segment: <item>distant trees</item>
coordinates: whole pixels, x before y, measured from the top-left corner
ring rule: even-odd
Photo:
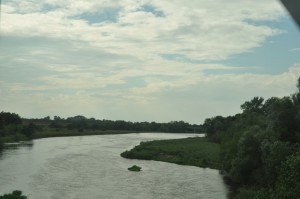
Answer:
[[[19,138],[20,137],[24,137],[31,139],[34,133],[39,129],[35,124],[31,122],[25,125],[21,124],[23,123],[21,118],[18,114],[6,112],[1,112],[0,115],[0,136],[14,136],[16,142]],[[46,119],[44,118],[41,120],[47,120],[50,118],[46,117]]]
[[[53,121],[50,122],[49,127],[52,128],[68,128],[69,130],[73,130],[84,131],[85,129],[96,130],[106,131],[110,130],[121,131],[133,131],[156,132],[169,132],[180,133],[195,132],[195,128],[199,134],[200,130],[199,125],[192,125],[183,121],[172,121],[168,123],[146,122],[133,122],[121,120],[111,121],[113,120],[98,120],[94,118],[89,119],[83,116],[77,115],[79,116],[71,117],[64,119],[55,116]]]
[[[55,129],[58,131],[61,129],[76,130],[82,132],[85,130],[116,131],[131,131],[154,132],[162,132],[185,133],[202,133],[200,125],[193,124],[193,125],[183,121],[172,121],[167,123],[147,122],[135,122],[120,120],[115,120],[117,121],[103,119],[101,120],[93,118],[86,118],[85,116],[79,115],[73,117],[69,117],[65,119],[58,116],[56,116],[51,120],[50,116],[45,117],[40,119],[21,119],[17,114],[13,113],[7,113],[1,112],[0,117],[0,136],[11,135],[19,133],[28,137],[32,137],[35,132],[40,130],[44,127],[47,128],[47,127]],[[24,125],[21,125],[23,121]]]
[[[5,112],[1,112],[0,115],[0,128],[3,128],[4,126],[11,125],[17,125],[22,123],[22,121],[19,115],[18,115],[14,113]]]
[[[0,119],[1,123],[5,125],[14,124],[21,124],[22,122],[21,118],[18,114],[6,112],[1,112],[0,115]]]
[[[50,121],[50,116],[47,116],[43,118],[43,120],[48,121]]]
[[[0,199],[27,199],[27,197],[23,195],[22,196],[22,192],[17,190],[15,191],[11,192],[13,193],[2,195],[4,196],[0,196]]]
[[[12,134],[16,134],[19,130],[22,123],[21,117],[18,115],[14,113],[5,112],[1,112],[0,115],[0,136],[10,135]]]
[[[38,128],[35,124],[31,123],[30,123],[27,125],[23,126],[22,131],[21,129],[21,133],[27,137],[28,138],[32,138],[33,134],[38,130]]]

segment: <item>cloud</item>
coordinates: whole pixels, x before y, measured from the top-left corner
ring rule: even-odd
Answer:
[[[114,1],[102,0],[78,1],[39,0],[3,1],[0,48],[0,102],[4,110],[17,112],[29,117],[33,116],[60,115],[65,118],[71,115],[81,114],[91,117],[113,119],[122,119],[138,121],[149,120],[157,121],[184,120],[196,123],[202,122],[204,118],[219,114],[224,115],[237,113],[240,104],[256,95],[267,97],[274,95],[279,96],[288,95],[294,91],[296,79],[299,74],[299,65],[292,66],[287,72],[278,75],[244,73],[250,69],[244,66],[234,67],[222,63],[222,61],[246,52],[250,52],[263,45],[268,38],[279,35],[284,32],[271,24],[280,21],[285,12],[277,1],[267,0],[261,2],[250,0],[240,1],[236,0],[232,1],[218,0],[214,1],[194,0],[187,1],[177,0],[172,1],[162,0],[118,0]],[[207,74],[206,71],[227,71],[220,74]],[[240,70],[239,74],[233,73]]]
[[[91,117],[111,119],[123,119],[135,121],[158,121],[185,120],[194,123],[201,123],[205,118],[220,115],[227,115],[234,114],[240,111],[239,107],[244,101],[252,99],[255,96],[261,96],[267,98],[273,96],[287,96],[296,91],[296,83],[297,79],[300,75],[300,65],[295,65],[287,72],[277,75],[248,74],[228,75],[195,75],[188,78],[180,77],[182,78],[173,77],[166,80],[155,77],[149,77],[144,79],[144,83],[139,85],[131,85],[127,88],[120,85],[116,87],[101,87],[101,81],[97,87],[98,80],[92,79],[91,84],[87,84],[90,77],[79,79],[67,79],[65,83],[61,79],[53,80],[54,85],[47,85],[44,87],[37,85],[13,84],[0,84],[4,95],[1,100],[1,104],[12,111],[17,110],[29,115],[34,111],[37,116],[52,115],[59,115],[66,117],[72,115],[81,114]],[[33,90],[29,90],[32,85]]]
[[[93,45],[112,53],[137,56],[144,60],[149,54],[154,55],[170,53],[184,55],[189,58],[203,60],[212,60],[225,59],[238,53],[246,52],[261,45],[266,38],[281,33],[279,29],[264,25],[253,25],[246,20],[259,21],[263,20],[267,21],[278,20],[283,12],[278,2],[269,0],[265,2],[245,1],[241,3],[237,1],[229,2],[220,0],[212,2],[206,1],[191,1],[187,2],[179,1],[141,1],[126,0],[110,2],[106,1],[66,1],[62,2],[54,1],[24,1],[20,4],[16,0],[3,5],[3,25],[2,30],[6,34],[30,37],[40,36],[54,38],[67,39],[87,42],[88,45]],[[115,11],[115,21],[102,21],[109,9]],[[79,17],[89,13],[98,13],[91,22]],[[155,15],[154,11],[164,13],[160,15]]]
[[[294,52],[297,51],[295,52],[300,51],[300,48],[293,48],[295,49],[291,49],[290,51]]]

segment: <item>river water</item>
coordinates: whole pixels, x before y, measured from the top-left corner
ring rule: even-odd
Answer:
[[[206,169],[190,166],[182,166],[168,163],[153,161],[131,160],[120,157],[120,153],[133,147],[143,141],[158,139],[171,139],[182,138],[196,135],[188,134],[143,133],[139,134],[108,135],[96,136],[52,138],[34,140],[33,146],[24,146],[5,149],[0,156],[0,194],[8,193],[14,190],[20,190],[31,199],[175,199],[225,199],[227,194],[227,189],[222,180],[222,178],[217,170]],[[141,166],[142,172],[131,172],[126,169],[135,164]]]

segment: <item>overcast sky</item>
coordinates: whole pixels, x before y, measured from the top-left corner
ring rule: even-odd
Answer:
[[[273,96],[281,97],[290,95],[296,91],[296,81],[300,74],[300,32],[278,0],[127,0],[2,0],[0,36],[0,111],[16,112],[23,117],[34,118],[57,115],[63,117],[83,115],[89,118],[134,121],[149,121],[166,122],[178,120],[199,124],[206,118],[218,115],[227,116],[240,112],[240,104],[257,96],[267,98]]]

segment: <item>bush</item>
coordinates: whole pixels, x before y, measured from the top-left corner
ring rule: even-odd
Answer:
[[[22,191],[16,190],[12,192],[13,193],[2,195],[4,196],[0,196],[0,199],[27,199],[27,196],[22,195]]]
[[[133,171],[137,172],[141,171],[141,167],[137,166],[138,165],[133,165],[132,167],[128,168],[129,171]]]

